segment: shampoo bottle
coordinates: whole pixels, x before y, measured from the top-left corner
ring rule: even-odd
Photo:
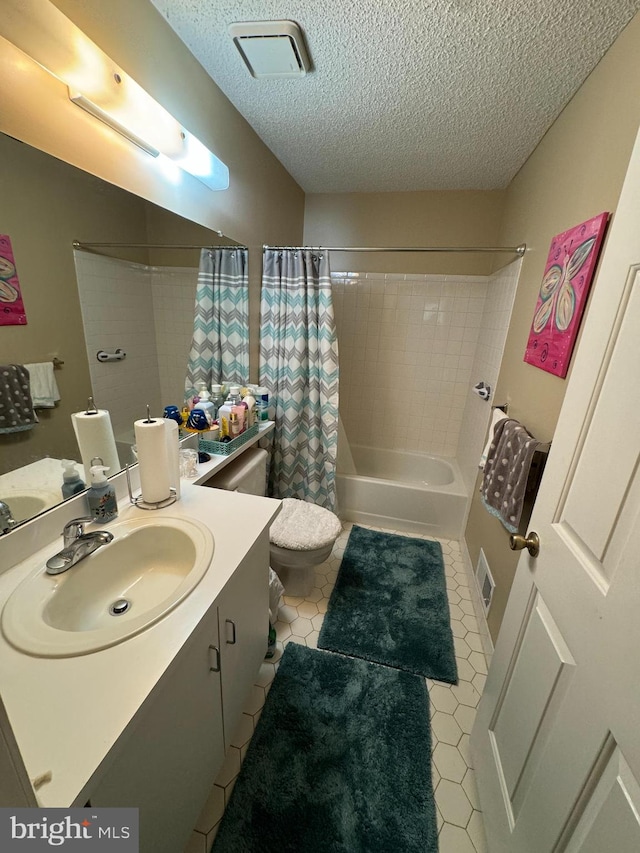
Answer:
[[[117,518],[118,512],[115,491],[112,485],[107,481],[106,474],[109,468],[102,465],[95,465],[90,468],[91,480],[91,485],[87,493],[90,514],[96,521],[107,522]]]
[[[75,467],[76,463],[72,460],[62,460],[63,474],[62,497],[66,499],[84,490],[85,485],[84,481],[80,477]]]

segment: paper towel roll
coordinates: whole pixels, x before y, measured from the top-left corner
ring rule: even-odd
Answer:
[[[176,490],[176,499],[180,499],[180,475],[179,452],[179,431],[177,422],[174,419],[164,419],[170,486]]]
[[[156,503],[167,499],[170,495],[170,480],[165,423],[163,418],[136,420],[134,426],[140,478],[142,499],[148,503]]]
[[[71,415],[72,422],[85,472],[85,480],[88,485],[90,481],[90,475],[91,459],[97,456],[103,460],[103,464],[109,468],[108,476],[120,472],[121,466],[117,452],[110,416],[108,410],[98,410],[90,413],[84,412],[76,412]]]

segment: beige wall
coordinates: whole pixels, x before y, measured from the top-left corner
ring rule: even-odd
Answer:
[[[550,242],[554,235],[603,211],[614,213],[640,120],[640,101],[635,95],[640,89],[640,16],[636,16],[562,113],[508,188],[500,237],[502,243],[527,242],[528,250],[524,260],[495,398],[497,402],[510,401],[509,413],[522,422],[538,438],[544,441],[552,439],[569,376],[564,380],[524,363],[522,359]],[[481,547],[485,552],[496,583],[495,597],[489,616],[489,626],[496,639],[519,556],[508,549],[508,535],[502,526],[483,509],[476,490],[465,535],[474,567]]]
[[[304,239],[306,245],[348,246],[494,246],[498,237],[504,201],[503,191],[418,191],[410,192],[323,194],[306,195]],[[487,274],[492,270],[492,255],[472,254],[379,253],[375,254],[331,253],[331,268],[335,271],[352,271],[449,274]],[[501,256],[505,264],[512,256]]]

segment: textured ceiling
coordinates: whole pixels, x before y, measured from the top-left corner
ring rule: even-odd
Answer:
[[[640,0],[278,0],[152,0],[155,6],[298,183],[306,192],[355,192],[501,188],[506,186],[584,79],[640,7]],[[293,19],[302,27],[314,68],[306,77],[283,80],[256,80],[249,75],[226,29],[234,21]]]

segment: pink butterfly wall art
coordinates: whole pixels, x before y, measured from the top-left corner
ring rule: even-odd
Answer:
[[[524,361],[562,378],[566,377],[568,368],[608,220],[609,214],[604,212],[599,215],[554,237],[551,244],[537,301],[524,357]]]
[[[0,234],[0,325],[23,325],[27,324],[27,319],[20,289],[13,252],[9,236]]]

